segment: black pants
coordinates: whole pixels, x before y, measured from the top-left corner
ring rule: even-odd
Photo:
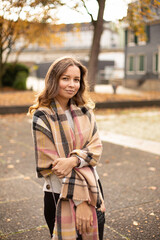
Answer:
[[[49,229],[51,237],[52,237],[53,229],[54,229],[55,219],[56,208],[55,205],[53,198],[53,196],[51,192],[45,192],[44,195],[44,213],[45,219]],[[98,224],[99,236],[99,240],[103,240],[104,224],[105,223],[100,223],[102,224]],[[54,193],[56,202],[57,202],[59,198],[59,194]],[[80,236],[79,234],[77,240],[82,240],[81,234]],[[103,194],[102,188],[100,183],[99,181],[100,188],[102,192],[102,196]]]

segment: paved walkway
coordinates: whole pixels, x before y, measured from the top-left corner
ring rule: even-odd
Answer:
[[[159,155],[111,143],[107,141],[103,143],[104,150],[101,161],[97,168],[104,187],[105,199],[107,209],[104,240],[149,240],[153,239],[160,240],[160,190],[159,186],[160,168],[160,157]],[[42,180],[35,178],[35,167],[33,146],[30,128],[31,128],[29,119],[24,115],[12,115],[0,117],[0,130],[1,134],[0,143],[0,181],[1,185],[0,200],[0,239],[15,240],[45,240],[49,239],[49,233],[43,215],[43,203]]]
[[[159,108],[153,108],[147,109],[131,109],[115,111],[115,113],[109,114],[105,114],[104,111],[97,111],[96,117],[98,125],[100,131],[101,139],[104,141],[109,142],[123,146],[129,147],[134,149],[138,149],[144,151],[160,155],[160,129],[159,125],[160,119],[160,113]],[[102,112],[102,115],[98,114],[98,112]]]
[[[131,95],[129,94],[136,95],[141,95],[145,94],[141,91],[131,89],[123,87],[124,86],[118,86],[116,92],[118,94],[122,94]],[[112,95],[113,91],[113,88],[111,84],[98,84],[100,85],[96,85],[95,88],[95,92],[100,93],[111,93]]]

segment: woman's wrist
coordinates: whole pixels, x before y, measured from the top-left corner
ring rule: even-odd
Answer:
[[[80,159],[78,157],[74,156],[70,157],[73,159],[73,167],[78,167],[80,164]]]

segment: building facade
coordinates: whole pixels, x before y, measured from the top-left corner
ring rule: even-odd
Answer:
[[[148,40],[144,41],[139,38],[135,36],[133,32],[127,29],[126,28],[125,35],[125,86],[135,88],[140,88],[146,90],[152,90],[159,89],[160,91],[160,21],[158,20],[146,25],[146,33],[147,39]]]
[[[44,78],[44,74],[49,65],[58,57],[67,56],[71,56],[75,57],[83,62],[87,65],[89,58],[90,50],[92,42],[93,32],[93,27],[91,23],[80,23],[76,24],[72,24],[62,25],[62,26],[58,34],[62,42],[58,45],[53,43],[49,49],[38,46],[37,44],[31,45],[19,56],[19,61],[33,65],[37,65],[38,69],[36,73],[38,78]],[[100,44],[101,48],[99,56],[99,61],[98,68],[97,79],[99,83],[104,83],[111,79],[116,78],[124,79],[124,38],[122,32],[123,30],[120,32],[112,22],[104,22],[104,30],[102,35]],[[14,60],[16,52],[19,48],[20,42],[19,42],[16,47],[9,60],[12,61]]]

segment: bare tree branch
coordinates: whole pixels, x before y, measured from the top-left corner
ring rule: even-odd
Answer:
[[[95,21],[92,14],[90,13],[86,5],[84,0],[81,0],[83,4],[83,5],[86,10],[88,14],[91,18],[92,23],[93,23],[94,25]]]

